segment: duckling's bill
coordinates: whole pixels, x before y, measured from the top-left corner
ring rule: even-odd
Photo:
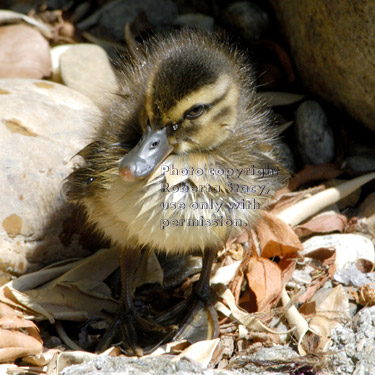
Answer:
[[[124,156],[120,162],[119,171],[121,178],[125,181],[130,182],[139,178],[143,178],[151,174],[172,151],[173,147],[169,144],[165,127],[154,132],[149,125],[144,134],[136,146],[128,153]]]

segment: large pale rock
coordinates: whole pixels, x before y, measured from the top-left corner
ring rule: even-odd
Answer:
[[[108,57],[104,49],[99,46],[92,44],[86,44],[81,44],[71,45],[60,55],[60,72],[62,81],[65,85],[78,91],[90,98],[95,103],[99,105],[103,103],[103,100],[111,94],[117,92],[118,87],[115,74],[111,67]],[[65,46],[58,46],[59,50]],[[53,56],[54,49],[51,51]]]
[[[335,1],[319,0],[291,0],[287,1],[279,0],[270,0],[286,37],[298,71],[305,86],[314,93],[336,105],[345,108],[350,115],[375,131],[375,41],[375,2],[371,0],[352,1],[348,0]]]
[[[38,31],[31,27],[21,24],[16,25],[0,26],[0,78],[39,78],[48,77],[51,72],[51,62],[48,42]]]
[[[96,106],[87,98],[74,90],[61,85],[45,81],[22,79],[2,79],[0,83],[0,260],[0,269],[20,273],[57,259],[82,255],[86,252],[72,243],[66,246],[62,242],[63,223],[72,212],[72,207],[66,203],[61,191],[63,181],[73,168],[73,156],[89,142],[91,131],[100,114]]]

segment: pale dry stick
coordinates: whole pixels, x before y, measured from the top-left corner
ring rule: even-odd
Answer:
[[[299,202],[292,206],[280,212],[276,216],[292,226],[296,225],[325,208],[337,202],[368,182],[375,178],[375,172],[373,172],[340,184],[339,186],[330,188],[318,193],[311,197]],[[308,331],[315,333],[309,326],[307,322],[298,311],[295,306],[291,306],[286,313],[286,317],[290,325],[295,327],[294,335],[295,335],[298,341],[298,350],[301,355],[307,354],[302,347],[301,344],[303,338]],[[282,292],[281,300],[284,307],[288,307],[290,300],[284,285]]]
[[[330,188],[318,193],[311,197],[301,201],[286,209],[278,213],[276,216],[292,226],[294,226],[300,223],[309,217],[317,213],[323,209],[337,202],[353,192],[363,185],[375,178],[375,171],[343,183],[338,186]]]
[[[303,355],[307,354],[303,348],[301,344],[302,340],[308,331],[318,334],[310,328],[306,320],[302,316],[294,305],[293,305],[286,311],[285,315],[289,325],[293,327],[293,335],[297,338],[298,342],[298,350],[299,354]],[[281,298],[282,304],[285,308],[289,305],[291,300],[286,291],[285,286],[283,286],[282,291]]]

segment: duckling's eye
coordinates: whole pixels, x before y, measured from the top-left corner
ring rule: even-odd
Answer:
[[[196,105],[186,111],[184,117],[188,119],[193,119],[197,118],[202,115],[205,109],[205,105]]]

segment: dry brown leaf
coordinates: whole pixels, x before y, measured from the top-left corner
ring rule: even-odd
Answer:
[[[184,357],[188,358],[201,364],[205,369],[211,360],[215,350],[220,340],[219,338],[211,340],[205,340],[197,342],[191,345],[187,348],[179,355],[172,359],[172,361],[177,361]]]
[[[116,247],[108,249],[103,249],[77,263],[74,268],[71,268],[61,276],[51,281],[51,283],[44,287],[49,289],[50,285],[55,285],[63,283],[69,283],[83,280],[84,279],[95,281],[97,282],[102,281],[112,273],[119,265],[119,251]]]
[[[237,305],[239,304],[240,295],[242,286],[242,283],[244,279],[244,274],[242,268],[243,267],[239,267],[237,273],[232,280],[229,285],[229,288],[233,294]]]
[[[307,257],[310,258],[320,261],[323,265],[330,265],[333,261],[333,264],[336,257],[336,251],[332,248],[319,248],[317,249],[312,251],[307,254]]]
[[[282,288],[282,282],[281,271],[277,264],[268,259],[260,257],[252,257],[248,264],[247,270],[245,270],[245,275],[252,293],[254,293],[257,306],[257,311],[263,311],[269,309],[277,302],[280,297]],[[241,305],[243,308],[246,304],[245,301],[241,300]]]
[[[38,327],[33,323],[17,317],[11,317],[8,322],[6,317],[1,319],[2,323],[2,327],[15,327],[10,329],[4,328],[0,328],[0,362],[6,362],[15,360],[18,358],[39,353],[43,350],[43,343],[40,337]],[[22,331],[15,329],[16,327],[22,329]]]
[[[57,349],[44,349],[43,353],[39,353],[27,356],[22,358],[22,361],[29,364],[36,366],[44,366],[48,365],[56,354],[61,353],[61,350]]]
[[[38,31],[31,27],[20,24],[18,25],[1,26],[0,39],[0,59],[1,63],[0,68],[0,78],[32,78],[39,79],[51,75],[51,61],[48,43]]]
[[[7,284],[17,290],[23,292],[23,291],[33,289],[45,284],[50,281],[55,279],[63,274],[76,267],[81,263],[85,261],[82,259],[78,260],[68,260],[57,262],[37,271],[31,273],[25,274]]]
[[[221,302],[217,302],[215,305],[215,309],[219,312],[223,314],[224,316],[229,317],[244,326],[247,330],[264,332],[279,333],[264,325],[258,318],[248,312],[244,310],[239,308],[236,303],[234,297],[232,293],[228,288],[221,284],[217,284],[215,287],[215,291],[219,297],[225,301],[226,305]]]
[[[14,309],[8,305],[2,302],[0,302],[0,317],[9,316],[22,316],[22,314],[21,312]]]
[[[328,296],[322,299],[320,303],[318,303],[316,309],[318,313],[325,317],[329,319],[335,319],[338,321],[342,321],[350,318],[349,307],[349,301],[348,296],[343,286],[341,284],[330,290]]]
[[[5,303],[21,311],[26,315],[35,317],[48,319],[52,325],[54,321],[53,316],[40,305],[32,298],[23,293],[18,291],[7,284],[0,289],[0,300]]]
[[[276,200],[272,201],[267,207],[267,211],[274,213],[274,214],[284,209],[289,207],[300,200],[304,198],[304,191],[292,192],[288,192],[290,191],[286,188],[278,190],[275,194],[275,196]]]
[[[357,218],[353,218],[349,221],[348,226],[346,229],[346,232],[360,232],[375,238],[375,193],[370,193],[366,198],[360,206]]]
[[[301,243],[297,236],[288,224],[269,213],[263,211],[262,218],[256,226],[256,231],[260,243],[261,251],[261,256],[265,258],[279,257],[283,257],[287,255],[294,254],[303,248]]]
[[[366,259],[360,258],[355,262],[355,265],[358,270],[363,273],[369,273],[373,271],[374,269],[374,263]]]
[[[46,375],[57,375],[65,368],[72,365],[76,364],[80,364],[86,361],[89,361],[99,356],[96,354],[83,351],[66,351],[64,352],[56,352],[53,356],[52,360],[48,364]]]
[[[26,320],[20,317],[14,316],[5,316],[7,317],[2,317],[0,320],[0,329],[10,330],[13,329],[13,330],[23,328],[36,328],[35,324],[32,321]]]
[[[317,233],[329,233],[338,231],[342,233],[344,230],[347,223],[347,218],[343,215],[335,213],[323,213],[325,214],[318,215],[314,217],[305,223],[298,226],[294,228],[295,233],[300,237],[302,237]]]
[[[322,185],[319,185],[314,187],[294,192],[287,192],[287,189],[281,189],[276,192],[275,196],[275,200],[267,206],[267,211],[271,212],[275,215],[280,212],[284,210],[302,200],[308,198],[308,197],[324,190],[326,186]]]
[[[182,340],[180,341],[176,341],[170,342],[160,346],[156,349],[150,354],[145,356],[146,357],[150,357],[159,356],[165,354],[178,354],[182,352],[184,350],[190,345],[187,341],[188,340]],[[107,352],[104,352],[100,354],[103,355]]]
[[[112,313],[117,311],[117,303],[108,296],[94,291],[90,286],[95,286],[95,282],[93,280],[89,286],[89,282],[82,281],[81,283],[72,283],[64,285],[57,285],[50,289],[46,289],[25,291],[25,294],[29,297],[30,301],[38,301],[39,309],[38,313],[41,308],[50,315],[56,317],[56,314],[66,313],[66,320],[76,320],[76,312],[85,312],[88,314],[94,314],[104,310]],[[46,314],[38,316],[38,319],[44,319],[48,316]],[[36,305],[35,302],[31,302],[34,309]],[[72,313],[72,317],[70,319],[67,313]],[[82,315],[84,320],[86,315]],[[85,291],[84,287],[88,287]]]
[[[32,321],[24,319],[21,312],[15,310],[7,304],[0,303],[0,362],[6,362],[14,360],[21,357],[39,353],[42,351],[43,347],[38,328]]]
[[[315,332],[319,334],[318,340],[315,336],[314,340],[316,341],[313,346],[311,345],[307,345],[316,353],[320,351],[326,351],[329,345],[331,332],[334,328],[338,327],[343,320],[349,318],[349,302],[348,297],[342,285],[338,285],[338,286],[329,291],[328,295],[323,298],[321,302],[316,305],[315,310],[315,315],[309,323],[309,327]]]
[[[365,285],[358,288],[358,303],[359,303],[363,306],[374,306],[375,304],[375,283],[370,283]]]
[[[297,252],[296,254],[292,254],[289,256],[282,258],[279,263],[278,261],[278,266],[281,270],[282,282],[282,286],[292,278],[295,267],[296,261],[298,257],[298,256]]]
[[[114,248],[99,251],[87,258],[70,264],[57,265],[22,277],[7,284],[0,288],[0,301],[21,311],[37,320],[43,320],[47,319],[52,323],[57,319],[80,321],[87,319],[88,314],[92,313],[96,314],[102,311],[115,312],[117,308],[117,302],[112,299],[108,286],[102,281],[118,267],[118,250]],[[27,284],[36,289],[26,290]],[[23,292],[18,291],[16,287],[20,288]]]
[[[279,345],[281,341],[280,339],[280,335],[278,334],[274,334],[267,332],[249,332],[246,336],[246,340],[250,341],[253,344],[257,342],[263,343],[266,347],[267,346]]]
[[[299,187],[303,185],[322,180],[329,180],[339,176],[343,172],[334,164],[321,164],[319,165],[306,165],[305,168],[292,178],[289,182],[288,187],[289,191],[295,191]]]
[[[298,297],[298,302],[305,302],[311,299],[314,294],[327,280],[331,279],[334,273],[336,268],[335,264],[336,256],[336,251],[331,249],[323,248],[314,251],[308,254],[308,257],[321,261],[322,265],[328,267],[314,283],[307,288],[305,292]]]

